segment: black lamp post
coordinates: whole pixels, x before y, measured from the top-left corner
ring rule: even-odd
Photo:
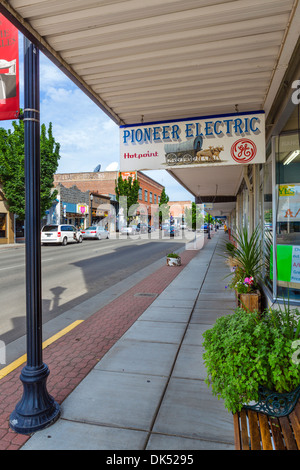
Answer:
[[[93,195],[91,192],[90,197],[90,202],[91,200],[90,209],[91,214],[90,217],[90,225],[92,225],[92,205],[93,199]]]
[[[208,237],[206,238],[211,239],[210,230],[210,214],[208,214]]]
[[[40,129],[39,106],[39,51],[28,39],[24,37],[24,115],[25,159],[25,199],[26,229],[25,233],[26,241],[26,312],[27,334],[27,364],[22,370],[20,378],[23,384],[23,395],[21,400],[16,406],[10,417],[10,427],[15,431],[22,434],[29,434],[42,429],[51,424],[58,418],[60,412],[59,406],[47,392],[46,383],[49,374],[49,370],[42,360],[42,324],[41,279],[41,253],[40,230]]]

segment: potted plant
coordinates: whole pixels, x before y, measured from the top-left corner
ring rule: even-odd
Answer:
[[[226,244],[226,252],[225,256],[233,274],[233,280],[228,286],[236,290],[237,304],[251,311],[260,310],[261,306],[261,294],[259,288],[259,283],[261,276],[263,264],[261,252],[261,242],[260,229],[258,226],[249,237],[247,227],[243,227],[234,234],[232,236],[236,244]]]
[[[181,264],[181,258],[178,254],[174,253],[170,253],[168,254],[167,255],[167,265],[170,266],[180,266]]]
[[[235,290],[236,296],[237,305],[247,310],[252,312],[256,311],[261,312],[261,294],[256,279],[252,276],[247,277],[245,272],[243,268],[239,267],[235,267],[234,274],[231,282],[228,287]]]
[[[295,348],[299,348],[300,322],[300,314],[298,310],[292,311],[288,308],[284,311],[273,309],[266,310],[261,318],[257,317],[257,312],[247,312],[241,308],[237,308],[233,314],[221,317],[215,322],[214,326],[203,334],[204,340],[203,346],[205,351],[203,355],[207,373],[206,383],[211,386],[213,394],[224,400],[225,407],[233,413],[240,411],[242,407],[249,407],[277,417],[289,413],[300,395],[300,360],[295,355]]]

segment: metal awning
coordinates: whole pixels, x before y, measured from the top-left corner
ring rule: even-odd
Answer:
[[[240,112],[246,111],[263,110],[268,114],[288,66],[299,37],[300,4],[297,0],[144,0],[50,0],[0,0],[0,10],[71,78],[118,124],[128,124],[190,118],[196,116],[232,113],[237,107]],[[184,170],[172,173],[177,179],[190,187],[193,194],[197,193],[192,182],[194,177],[200,179],[196,186],[202,186],[200,172],[189,171],[189,175],[184,176]],[[227,180],[233,195],[240,177],[230,173]],[[212,181],[205,177],[206,184],[215,180],[215,174]]]
[[[1,4],[17,21],[20,29],[25,33],[29,33],[42,45],[42,50],[52,57],[116,122],[128,124],[140,122],[142,115],[145,122],[233,112],[237,103],[240,112],[264,109],[268,112],[299,36],[299,25],[294,19],[300,14],[298,0],[163,0],[85,0],[1,0]]]

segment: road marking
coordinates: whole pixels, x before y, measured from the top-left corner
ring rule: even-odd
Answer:
[[[15,269],[20,267],[24,267],[27,265],[24,263],[22,264],[13,266],[3,267],[5,268],[0,268],[0,272],[1,271],[9,269]],[[44,259],[43,258],[42,263],[47,261],[51,261],[54,259],[52,258],[50,259]]]
[[[43,342],[42,344],[42,348],[44,349],[51,344],[66,334],[73,329],[78,325],[84,321],[85,320],[77,320],[59,332]],[[17,359],[7,366],[0,370],[0,380],[14,370],[27,361],[27,354],[24,354],[24,355]]]

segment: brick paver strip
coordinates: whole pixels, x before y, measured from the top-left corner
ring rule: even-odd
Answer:
[[[47,383],[47,389],[59,404],[66,398],[87,375],[105,354],[151,304],[155,300],[155,296],[135,296],[136,293],[147,293],[160,294],[184,268],[197,253],[197,250],[186,250],[181,255],[182,265],[178,267],[163,266],[101,309],[57,341],[48,346],[43,353],[43,360],[49,367],[50,373]],[[30,437],[15,433],[9,427],[9,418],[17,403],[22,398],[23,387],[19,377],[24,364],[0,380],[0,450],[18,450]]]

